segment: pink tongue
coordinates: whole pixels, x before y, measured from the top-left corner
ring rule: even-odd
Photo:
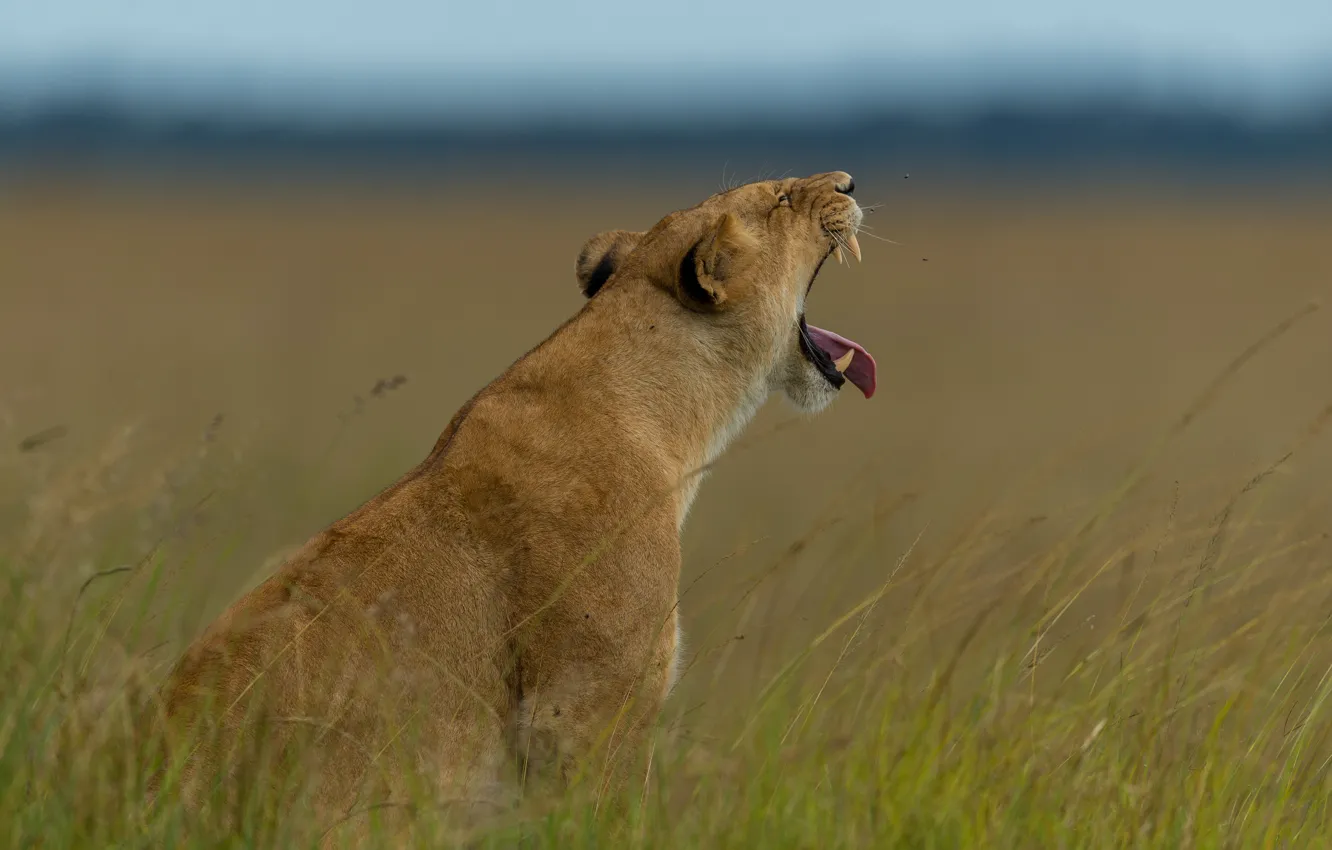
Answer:
[[[855,353],[844,374],[863,394],[868,400],[873,394],[876,387],[876,364],[872,356],[860,345],[835,333],[807,324],[807,330],[810,340],[830,356],[835,361],[851,350]]]

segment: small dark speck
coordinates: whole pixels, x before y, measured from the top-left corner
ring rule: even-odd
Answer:
[[[406,383],[407,379],[404,375],[399,374],[387,379],[379,379],[370,391],[370,394],[377,397],[396,389]]]
[[[205,431],[203,438],[204,442],[212,442],[216,437],[218,431],[225,420],[225,415],[222,413],[218,413],[213,418]]]
[[[554,706],[552,710],[552,714],[557,717],[561,715],[561,710],[558,706]]]
[[[585,619],[590,619],[590,613],[585,613]]]
[[[904,173],[903,179],[909,179],[910,175],[909,173],[905,174]]]
[[[649,330],[654,330],[655,328],[655,324],[650,324],[649,326]]]
[[[929,258],[922,258],[922,262],[928,262],[929,260]]]
[[[18,448],[20,452],[31,452],[47,444],[63,438],[68,432],[67,426],[54,426],[31,435],[20,441]]]

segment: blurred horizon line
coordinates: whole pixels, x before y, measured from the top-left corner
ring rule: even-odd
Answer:
[[[145,61],[64,63],[0,75],[0,160],[12,174],[76,164],[150,169],[173,166],[410,167],[460,172],[498,166],[578,169],[613,164],[627,173],[715,166],[725,161],[738,170],[821,168],[830,157],[852,168],[918,169],[943,163],[986,170],[1060,174],[1110,168],[1145,169],[1197,176],[1273,174],[1332,177],[1332,58],[1289,77],[1219,70],[1166,71],[1090,56],[1057,74],[1050,54],[1001,61],[979,56],[970,64],[881,59],[859,63],[853,79],[844,63],[790,70],[774,77],[759,66],[738,74],[705,68],[670,75],[554,73],[538,78],[518,67],[482,78],[438,71],[407,76],[395,70],[306,76],[198,65],[188,72]]]
[[[1332,109],[1332,56],[1298,59],[1281,68],[1256,67],[1237,61],[1164,60],[1123,51],[1045,51],[970,54],[965,60],[875,55],[793,65],[694,63],[685,68],[643,65],[630,69],[563,63],[537,65],[516,61],[502,68],[439,64],[430,67],[346,66],[303,70],[257,64],[85,53],[42,61],[0,61],[0,117],[19,118],[59,109],[73,101],[98,101],[126,112],[171,116],[205,111],[244,119],[277,118],[315,123],[416,121],[424,114],[448,114],[453,120],[507,126],[571,116],[611,123],[620,115],[636,122],[686,115],[717,119],[794,110],[851,115],[857,110],[894,108],[944,116],[975,110],[995,101],[1045,107],[1091,99],[1114,100],[1159,109],[1202,107],[1249,121],[1283,123]]]

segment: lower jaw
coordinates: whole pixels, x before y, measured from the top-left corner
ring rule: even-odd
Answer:
[[[805,329],[807,322],[803,314],[799,317],[798,324],[799,342],[803,356],[809,361],[826,381],[835,389],[840,390],[846,381],[845,377],[834,368],[831,359],[809,339]]]

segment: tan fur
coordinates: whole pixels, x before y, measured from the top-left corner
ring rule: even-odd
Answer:
[[[590,298],[580,312],[462,407],[424,461],[392,486],[309,541],[270,578],[235,603],[185,652],[162,691],[165,712],[185,758],[185,788],[201,800],[211,780],[255,784],[252,761],[260,751],[295,767],[287,773],[312,784],[315,804],[341,813],[386,796],[403,801],[418,783],[436,797],[504,802],[520,774],[547,765],[557,778],[600,777],[611,754],[619,761],[655,716],[678,675],[679,532],[702,475],[772,391],[784,391],[802,410],[819,411],[837,393],[798,350],[796,321],[812,278],[835,245],[833,234],[854,234],[862,214],[848,194],[850,175],[835,173],[745,185],[668,216],[647,232],[612,231],[592,238],[577,262],[577,278]]]

